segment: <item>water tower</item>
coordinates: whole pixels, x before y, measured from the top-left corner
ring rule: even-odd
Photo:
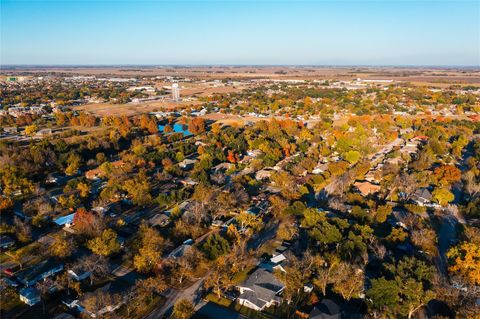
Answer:
[[[175,101],[179,101],[180,99],[180,88],[178,84],[179,83],[173,83],[172,86],[172,99]]]

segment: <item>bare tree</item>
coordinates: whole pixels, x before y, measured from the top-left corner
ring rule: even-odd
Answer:
[[[107,259],[105,257],[93,254],[92,255],[86,256],[79,260],[78,264],[74,265],[74,269],[81,269],[85,271],[89,271],[91,273],[90,278],[90,284],[93,285],[94,281],[101,278],[105,277],[109,272],[109,267]]]
[[[36,283],[35,287],[38,291],[40,293],[42,304],[43,314],[45,314],[45,302],[46,298],[49,294],[50,290],[50,285],[51,281],[47,280],[43,280]]]
[[[477,182],[476,179],[475,175],[473,171],[468,171],[464,174],[463,179],[465,190],[473,200],[475,198],[480,194],[480,182]]]

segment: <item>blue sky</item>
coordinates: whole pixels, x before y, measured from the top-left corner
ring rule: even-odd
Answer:
[[[331,1],[105,1],[13,1],[1,0],[1,15],[0,64],[7,64],[219,64],[277,64],[346,65],[480,65],[480,1]]]

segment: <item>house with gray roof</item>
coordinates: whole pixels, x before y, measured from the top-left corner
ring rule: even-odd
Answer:
[[[237,286],[240,294],[237,300],[240,304],[252,309],[259,311],[261,311],[271,306],[280,304],[281,300],[280,294],[285,288],[284,284],[277,279],[272,273],[262,268],[259,268],[251,274],[247,280]]]

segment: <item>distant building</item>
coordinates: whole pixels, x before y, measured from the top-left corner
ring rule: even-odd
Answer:
[[[180,99],[180,89],[178,83],[173,83],[172,86],[172,99],[175,101],[179,101]]]

